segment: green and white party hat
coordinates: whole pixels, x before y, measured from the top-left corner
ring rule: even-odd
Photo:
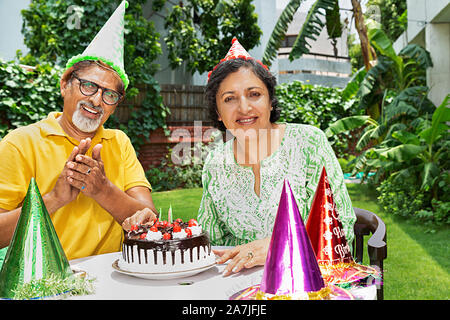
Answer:
[[[130,82],[125,72],[124,65],[124,18],[125,10],[128,6],[128,1],[122,1],[115,11],[94,38],[84,52],[71,58],[66,65],[66,70],[75,64],[75,63],[86,60],[100,60],[113,68],[121,78],[124,84],[125,90]]]
[[[64,294],[68,295],[83,294],[90,294],[91,280],[78,277],[72,270],[60,242],[35,180],[31,178],[26,197],[23,202],[21,213],[12,239],[7,251],[5,259],[0,271],[0,299],[44,299]]]

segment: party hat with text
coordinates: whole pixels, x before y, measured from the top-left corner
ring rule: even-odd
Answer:
[[[267,300],[313,300],[336,299],[351,299],[352,297],[346,290],[332,286],[328,286],[324,281],[308,236],[289,182],[285,178],[268,252],[260,285],[252,286],[236,294],[232,299],[239,299],[246,300],[250,299]]]
[[[341,220],[337,211],[332,192],[325,168],[323,167],[320,179],[315,193],[306,225],[307,231],[325,282],[342,285],[343,284],[356,282],[371,275],[375,278],[379,277],[379,272],[373,268],[355,263],[350,251],[350,247],[346,239]]]

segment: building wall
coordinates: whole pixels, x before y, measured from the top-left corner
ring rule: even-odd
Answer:
[[[394,44],[394,49],[398,52],[407,45],[411,43],[420,45],[430,52],[431,57],[434,67],[427,69],[427,84],[430,88],[429,97],[432,102],[437,106],[441,104],[446,95],[450,93],[450,0],[407,0],[408,18],[408,25],[407,29]]]
[[[328,36],[326,27],[324,27],[314,42],[309,41],[310,49],[310,54],[302,57],[291,62],[288,58],[291,47],[280,47],[277,65],[278,63],[279,79],[280,83],[290,82],[297,80],[307,83],[331,87],[344,87],[350,79],[351,73],[351,64],[348,55],[347,37],[351,27],[351,18],[350,11],[341,9],[351,9],[351,2],[347,0],[340,0],[339,3],[341,10],[340,13],[343,30],[342,35],[337,41],[336,48],[338,58],[334,57],[334,49]],[[306,19],[309,10],[313,2],[309,0],[302,3],[295,14],[292,21],[287,30],[287,36],[291,36],[295,39],[299,33]],[[279,1],[280,5],[277,11],[277,19],[281,14],[287,1]],[[323,21],[326,18],[322,17]]]
[[[16,54],[16,50],[21,50],[24,55],[29,52],[23,41],[23,35],[21,34],[22,22],[22,17],[20,11],[28,7],[31,0],[0,0],[0,58],[6,61],[14,60]]]
[[[427,83],[430,88],[429,97],[432,102],[437,106],[441,104],[446,95],[450,93],[450,23],[444,23],[440,24],[432,23],[426,26],[425,35],[426,49],[429,51],[433,62],[433,66],[427,70]]]

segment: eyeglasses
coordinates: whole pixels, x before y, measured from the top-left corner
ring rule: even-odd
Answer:
[[[91,96],[97,93],[98,89],[102,89],[102,99],[105,103],[109,105],[113,105],[119,102],[121,99],[123,95],[111,89],[108,89],[101,86],[91,81],[86,80],[78,78],[75,74],[72,74],[73,77],[77,79],[80,83],[80,84],[79,88],[81,93],[86,96]]]

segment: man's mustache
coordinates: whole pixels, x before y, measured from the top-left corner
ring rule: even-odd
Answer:
[[[84,105],[92,109],[93,109],[98,112],[102,115],[104,111],[103,110],[100,106],[94,106],[91,102],[83,100],[80,100],[77,105],[77,109],[79,109]]]

